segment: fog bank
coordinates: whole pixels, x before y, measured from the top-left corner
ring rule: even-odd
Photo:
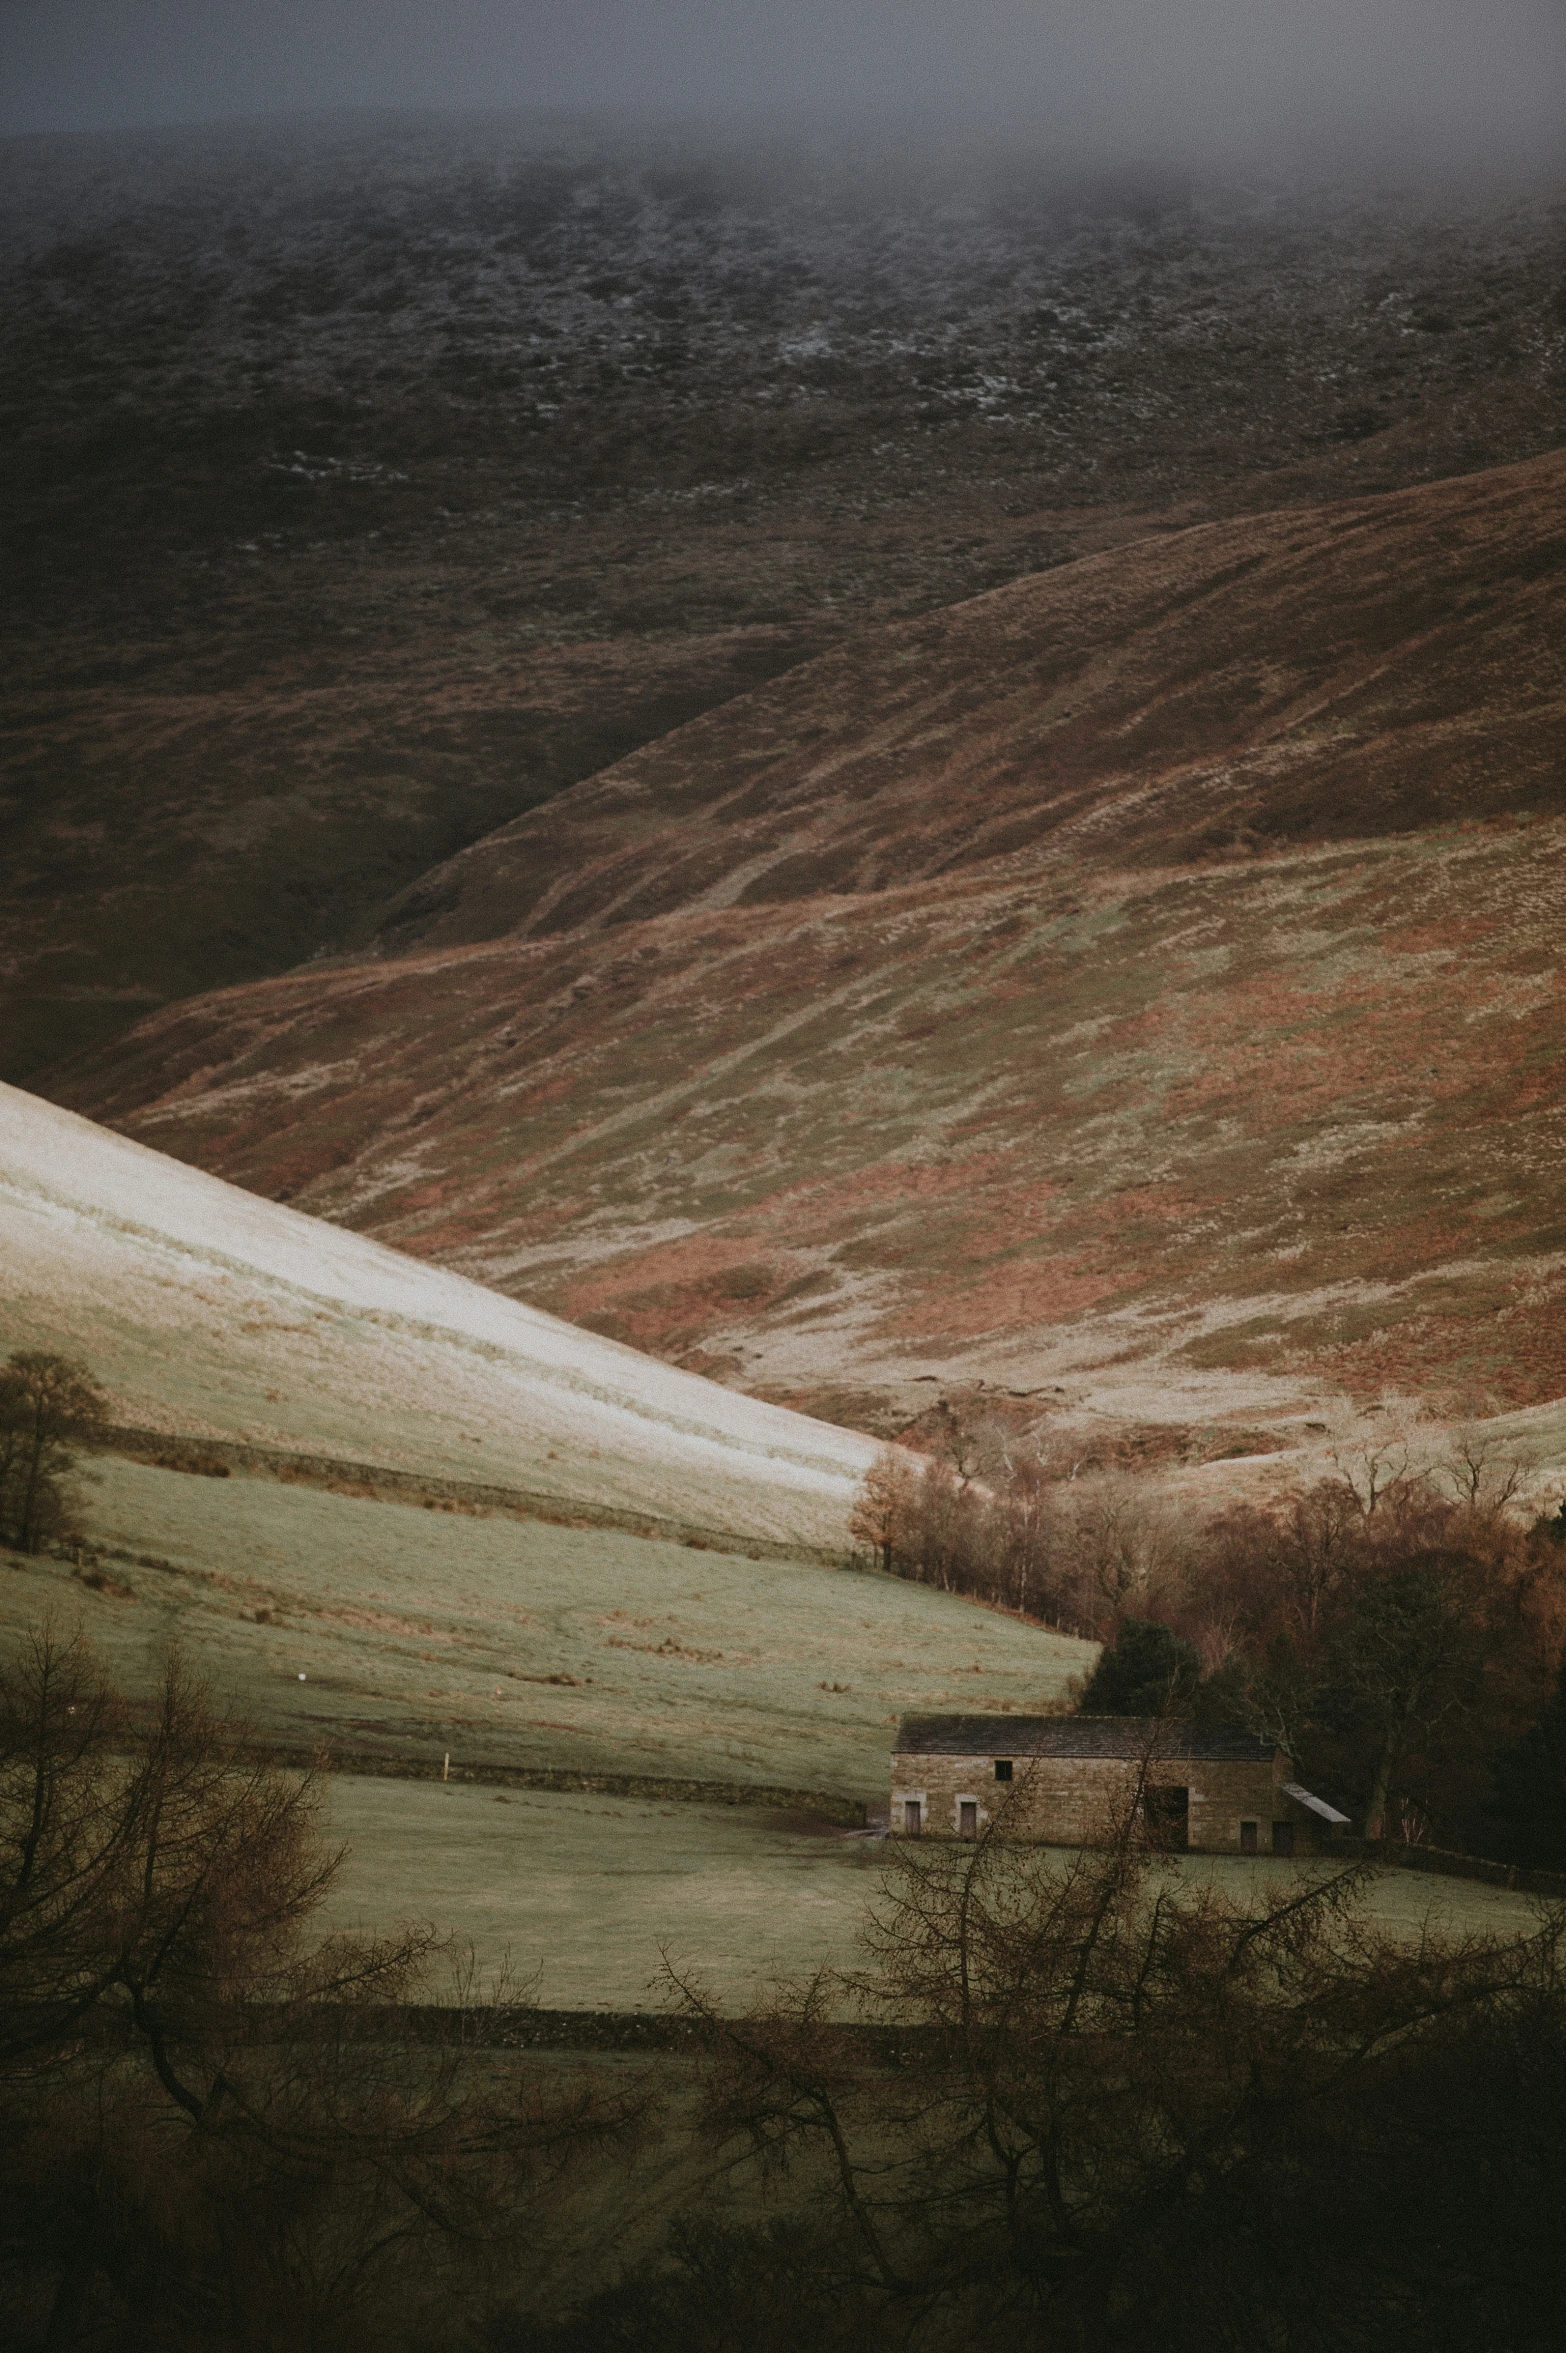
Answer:
[[[1387,145],[1432,161],[1534,162],[1559,146],[1566,117],[1566,15],[1554,0],[788,0],[401,0],[13,0],[0,27],[0,131],[9,134],[202,121],[314,107],[631,108],[698,117],[813,112],[927,113],[1037,128],[1085,150],[1221,161],[1302,149]]]

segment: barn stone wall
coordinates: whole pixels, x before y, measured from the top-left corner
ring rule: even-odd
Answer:
[[[962,1805],[972,1804],[977,1833],[999,1819],[1001,1834],[1065,1845],[1092,1845],[1104,1837],[1116,1810],[1128,1801],[1140,1767],[1134,1760],[1052,1756],[1014,1758],[1011,1783],[997,1782],[994,1757],[900,1752],[893,1757],[891,1832],[907,1834],[906,1805],[917,1802],[921,1835],[962,1836]],[[1315,1816],[1281,1794],[1291,1766],[1281,1750],[1269,1761],[1208,1761],[1195,1758],[1157,1759],[1148,1780],[1189,1791],[1188,1844],[1195,1851],[1241,1853],[1243,1823],[1255,1823],[1257,1853],[1273,1852],[1275,1823],[1290,1824],[1295,1853],[1315,1852]]]

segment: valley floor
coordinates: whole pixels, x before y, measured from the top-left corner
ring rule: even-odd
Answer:
[[[626,1798],[514,1792],[343,1775],[331,1781],[326,1828],[349,1849],[326,1916],[330,1927],[388,1932],[406,1920],[430,1920],[472,1951],[488,1981],[508,1962],[517,1979],[516,1999],[554,2008],[630,2011],[664,2009],[674,1997],[661,1962],[692,1978],[725,2010],[743,2010],[780,1980],[802,1977],[821,1965],[854,1967],[860,1934],[893,1852],[884,1838],[759,1809],[651,1804]],[[1538,1910],[1530,1898],[1464,1881],[1388,1871],[1375,1884],[1366,1915],[1407,1935],[1527,1932]],[[1277,1877],[1266,1863],[1192,1857],[1182,1872],[1216,1879],[1236,1896]]]

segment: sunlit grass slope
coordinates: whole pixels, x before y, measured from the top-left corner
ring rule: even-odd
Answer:
[[[904,1708],[1032,1709],[1063,1701],[1094,1647],[1042,1632],[941,1593],[871,1574],[745,1557],[602,1530],[411,1509],[256,1479],[210,1479],[104,1458],[90,1493],[90,1525],[118,1594],[88,1588],[63,1564],[0,1557],[0,1612],[11,1627],[79,1612],[112,1669],[144,1688],[172,1640],[273,1738],[326,1743],[337,1753],[390,1752],[456,1760],[826,1789],[865,1799],[884,1795],[891,1725]]]
[[[224,1438],[436,1477],[520,1489],[586,1510],[635,1513],[769,1543],[842,1549],[851,1497],[875,1450],[869,1440],[723,1389],[380,1245],[249,1194],[11,1088],[0,1088],[0,1343],[65,1349],[85,1357],[110,1390],[119,1419],[179,1434]]]
[[[86,1490],[87,1563],[9,1560],[0,1577],[0,1615],[11,1627],[81,1617],[121,1681],[145,1690],[173,1641],[270,1737],[353,1753],[812,1788],[870,1798],[883,1789],[890,1725],[905,1707],[1037,1707],[1061,1701],[1092,1650],[949,1597],[842,1567],[848,1502],[873,1449],[866,1439],[748,1399],[198,1173],[10,1090],[0,1090],[0,1244],[6,1275],[0,1342],[68,1349],[90,1361],[126,1423],[415,1473],[446,1493],[444,1510],[265,1475],[208,1476],[104,1453]],[[605,1508],[650,1511],[687,1540],[582,1523]],[[514,1500],[520,1490],[543,1490],[539,1516]],[[475,1499],[486,1485],[514,1499],[497,1507]]]

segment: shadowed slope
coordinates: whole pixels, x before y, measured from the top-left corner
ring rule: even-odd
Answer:
[[[468,844],[674,726],[873,621],[903,618],[1163,524],[1415,482],[1551,448],[1566,438],[1558,187],[1543,180],[1243,179],[1087,170],[1039,150],[896,134],[753,136],[623,119],[318,117],[0,143],[0,507],[6,525],[0,648],[0,1076],[20,1084],[183,996],[362,948],[390,898]]]
[[[1127,1413],[1295,1410],[1320,1387],[1465,1389],[1519,1405],[1566,1390],[1555,1302],[1566,1245],[1557,1186],[1566,1041],[1557,975],[1566,683],[1566,460],[1552,459],[1382,500],[1203,529],[1090,560],[830,657],[635,756],[446,870],[440,928],[511,936],[231,991],[149,1021],[108,1061],[69,1073],[70,1098],[182,1155],[728,1378],[797,1395],[845,1380],[916,1401],[921,1376],[981,1378]]]
[[[878,889],[1046,848],[1080,866],[1182,862],[1291,842],[1398,833],[1450,818],[1566,808],[1566,456],[1414,492],[1213,525],[1087,559],[857,643],[689,724],[467,851],[416,885],[382,935],[388,948],[589,928],[673,911]]]

